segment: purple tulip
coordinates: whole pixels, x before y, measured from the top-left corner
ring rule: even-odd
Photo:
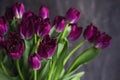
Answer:
[[[11,32],[8,37],[7,40],[5,40],[3,44],[5,49],[6,49],[7,52],[10,57],[14,59],[18,59],[23,55],[24,51],[24,44],[23,40],[19,38],[16,34],[16,33]]]
[[[74,40],[78,39],[82,32],[82,27],[78,27],[77,24],[72,24],[71,27],[71,31],[68,37],[70,40]]]
[[[41,65],[40,58],[38,54],[31,54],[30,56],[29,54],[28,61],[28,62],[30,66],[33,70],[37,70],[40,69]]]
[[[18,29],[20,35],[23,39],[26,38],[24,39],[29,39],[33,36],[34,32],[34,28],[36,19],[37,18],[32,12],[28,12],[24,14],[22,20],[23,21],[19,24]],[[26,16],[26,17],[25,18],[25,16]]]
[[[57,39],[55,38],[50,38],[48,34],[47,37],[46,35],[40,44],[38,48],[38,52],[39,56],[46,59],[52,56],[54,53],[57,47]]]
[[[5,35],[8,30],[8,23],[5,18],[6,17],[1,17],[0,20],[0,35],[3,36]]]
[[[6,8],[5,14],[5,18],[8,20],[12,20],[14,16],[13,7],[10,7]]]
[[[19,2],[18,2],[14,4],[13,8],[14,14],[16,18],[21,19],[23,15],[23,14],[25,11],[24,4]]]
[[[49,34],[51,26],[50,27],[50,23],[49,19],[44,19],[46,20],[38,20],[35,25],[36,29],[36,31],[35,31],[38,36],[43,38],[45,36]]]
[[[66,22],[64,17],[60,16],[56,16],[54,20],[54,25],[55,27],[57,32],[62,32],[64,29],[66,25]]]
[[[49,10],[47,6],[41,6],[39,10],[39,16],[43,18],[44,19],[49,18]]]
[[[107,47],[111,44],[111,41],[109,40],[113,39],[108,35],[105,33],[101,33],[103,34],[99,34],[101,35],[96,39],[95,44],[97,48],[103,49]]]
[[[66,15],[66,18],[68,22],[72,24],[77,22],[80,17],[80,13],[77,9],[73,8],[71,8],[67,11]]]
[[[100,34],[100,32],[97,27],[96,28],[93,24],[89,24],[91,25],[88,25],[84,32],[84,34],[83,34],[85,39],[89,41],[90,42],[94,42],[96,39]]]

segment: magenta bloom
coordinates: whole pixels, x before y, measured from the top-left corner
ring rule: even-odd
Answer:
[[[45,36],[49,34],[51,26],[50,23],[49,19],[45,19],[43,20],[39,19],[36,23],[35,25],[36,29],[36,31],[35,31],[38,36],[43,38]]]
[[[66,25],[66,22],[64,17],[60,16],[56,16],[54,20],[54,25],[55,27],[57,32],[62,32],[64,29]]]
[[[17,2],[16,2],[13,7],[13,9],[15,17],[19,19],[22,18],[23,14],[25,11],[25,9],[23,3]]]
[[[111,44],[111,40],[112,38],[108,35],[105,33],[104,33],[100,34],[100,35],[95,42],[95,46],[98,48],[103,49],[107,47]]]
[[[97,27],[96,27],[92,24],[90,24],[90,26],[89,24],[85,30],[83,35],[85,39],[91,42],[94,42],[100,34],[100,32]]]
[[[40,44],[38,48],[38,52],[39,56],[46,59],[52,56],[54,53],[57,47],[57,39],[55,38],[50,38],[48,34],[47,37],[46,35]]]
[[[80,13],[77,9],[73,8],[71,8],[67,11],[66,16],[66,18],[68,22],[72,24],[72,23],[76,23],[78,21],[80,17]]]
[[[39,16],[43,18],[44,19],[49,18],[49,8],[46,6],[41,6],[39,10]]]
[[[29,54],[28,61],[28,62],[30,66],[33,70],[37,70],[40,69],[41,65],[40,58],[38,55],[39,54],[31,54],[30,56]]]
[[[32,12],[28,12],[24,14],[22,20],[23,21],[19,24],[18,29],[18,31],[20,35],[23,39],[26,38],[24,39],[29,39],[33,36],[34,32],[34,27],[36,19],[36,17]],[[26,17],[25,18],[25,16],[26,16]]]
[[[0,17],[0,36],[4,36],[8,30],[8,23],[5,18],[6,17]]]
[[[68,37],[70,40],[74,40],[78,39],[82,32],[82,27],[78,27],[77,24],[72,24],[71,27],[71,31]]]
[[[14,59],[18,59],[23,55],[24,51],[24,44],[23,40],[19,38],[16,34],[17,33],[12,33],[14,32],[10,33],[10,34],[7,39],[8,40],[5,40],[3,44],[5,49],[6,49],[7,52],[10,57]]]

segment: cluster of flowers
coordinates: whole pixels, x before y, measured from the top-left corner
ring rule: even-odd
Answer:
[[[101,33],[96,26],[92,24],[88,25],[84,31],[82,27],[78,27],[77,23],[80,17],[80,13],[77,9],[73,8],[70,8],[67,12],[65,16],[56,16],[53,23],[51,24],[49,17],[49,10],[47,6],[41,6],[39,10],[39,14],[37,15],[30,11],[25,11],[25,7],[24,7],[23,3],[17,2],[11,7],[7,8],[4,16],[0,17],[0,49],[2,49],[4,48],[9,56],[15,60],[21,58],[22,55],[27,53],[25,53],[25,52],[27,44],[24,42],[27,40],[33,40],[32,47],[29,53],[28,58],[28,62],[31,67],[33,70],[37,70],[40,69],[41,65],[41,59],[47,59],[51,58],[54,54],[58,47],[58,43],[62,40],[61,39],[66,37],[67,39],[71,40],[75,40],[79,38],[83,31],[83,36],[86,41],[89,42],[93,43],[96,48],[101,49],[108,47],[110,44],[111,37],[105,33],[106,32]],[[70,29],[68,35],[65,34],[68,34],[64,32],[66,32],[68,28]],[[57,34],[52,34],[54,32]],[[58,36],[59,34],[59,37],[55,37]],[[53,27],[50,26],[52,25]]]

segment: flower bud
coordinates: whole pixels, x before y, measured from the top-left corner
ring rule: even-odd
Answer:
[[[43,18],[44,19],[49,18],[49,10],[47,6],[41,6],[39,10],[39,16]]]
[[[31,54],[30,56],[29,54],[28,61],[28,62],[30,66],[33,70],[37,70],[40,69],[41,65],[40,58],[38,55],[39,54]]]
[[[84,32],[84,35],[83,33],[84,38],[90,42],[94,42],[96,39],[100,34],[100,32],[97,27],[96,28],[93,24],[89,24],[91,25],[88,25]]]
[[[60,16],[56,16],[54,20],[54,25],[55,27],[57,32],[62,32],[64,29],[66,25],[66,22],[64,17]]]
[[[107,47],[111,44],[111,41],[110,41],[112,38],[104,32],[105,33],[100,34],[100,36],[96,39],[95,44],[96,47],[102,49],[103,49]]]
[[[18,59],[23,55],[24,51],[24,44],[23,40],[18,37],[15,33],[11,32],[8,37],[7,40],[5,40],[3,44],[5,49],[6,49],[7,53],[10,57],[14,59]]]
[[[82,32],[82,27],[78,27],[76,24],[72,24],[71,27],[71,31],[68,37],[70,40],[74,40],[78,39]]]
[[[54,53],[57,47],[57,39],[55,38],[50,38],[49,35],[46,35],[40,44],[38,48],[38,52],[39,56],[46,59],[52,56]]]
[[[6,17],[1,17],[0,20],[0,36],[4,36],[8,30],[8,23],[5,18]]]
[[[77,22],[80,17],[80,13],[77,9],[73,8],[71,8],[67,11],[66,15],[66,18],[68,22],[72,24]]]
[[[24,39],[29,39],[33,36],[34,32],[34,28],[36,17],[32,12],[28,12],[24,14],[21,22],[18,27],[18,31],[20,35],[23,39],[26,38]],[[25,18],[25,16],[26,16],[26,17]]]
[[[35,26],[36,28],[36,33],[38,36],[43,38],[45,36],[49,34],[51,26],[50,27],[50,23],[49,19],[46,19],[42,21],[41,20],[37,21]]]
[[[13,8],[14,14],[16,18],[21,19],[23,15],[23,14],[25,11],[25,9],[23,3],[18,2],[14,4]]]

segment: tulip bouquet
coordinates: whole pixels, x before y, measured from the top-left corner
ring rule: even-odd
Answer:
[[[111,37],[104,32],[102,34],[101,32],[96,26],[92,24],[88,25],[84,30],[84,32],[82,27],[78,27],[77,22],[78,21],[80,17],[80,13],[77,9],[73,8],[70,8],[67,12],[65,16],[56,16],[52,24],[49,18],[49,10],[47,6],[41,6],[39,10],[39,14],[35,14],[31,11],[25,11],[25,7],[24,7],[23,3],[18,2],[13,5],[13,6],[6,8],[5,15],[1,17],[0,18],[0,80],[80,80],[81,76],[85,73],[83,72],[76,73],[79,67],[83,66],[82,65],[87,63],[98,55],[100,50],[105,48],[109,46],[111,44],[110,39],[111,41]],[[73,60],[68,68],[65,68],[65,66],[71,56],[80,48],[85,44],[87,44],[88,43],[92,43],[91,47],[89,47],[82,52],[76,57]],[[74,40],[78,39],[82,33],[83,31],[83,35],[84,39],[80,41],[81,42],[77,45],[71,50],[69,48],[69,42],[70,40],[74,41]]]

